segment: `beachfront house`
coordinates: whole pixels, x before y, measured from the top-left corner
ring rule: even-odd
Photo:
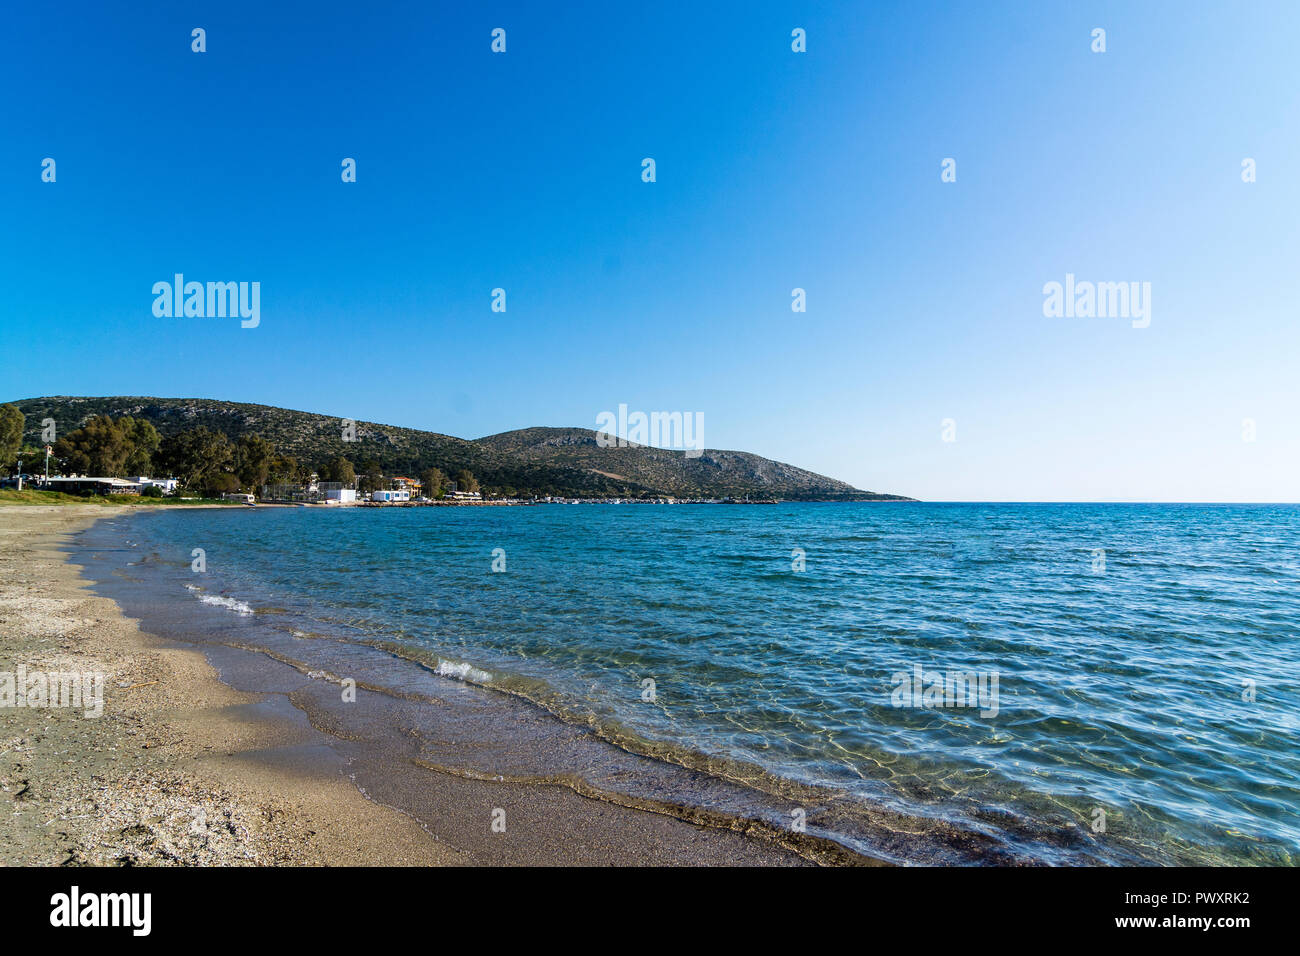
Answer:
[[[139,484],[142,489],[149,487],[158,487],[164,495],[171,495],[175,494],[178,486],[178,479],[173,478],[159,479],[150,478],[145,476],[139,476],[128,479]]]
[[[372,502],[388,503],[409,502],[411,498],[409,490],[404,489],[391,489],[372,491],[369,497]]]
[[[389,479],[394,490],[406,490],[410,498],[415,498],[420,496],[422,486],[422,482],[417,479],[408,477],[397,476]]]
[[[140,495],[142,487],[139,481],[108,477],[83,477],[52,477],[42,484],[43,489],[73,494],[102,495]]]

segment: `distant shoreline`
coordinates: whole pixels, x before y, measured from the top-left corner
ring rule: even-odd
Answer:
[[[547,501],[490,499],[481,501],[447,500],[385,502],[373,501],[337,502],[297,502],[278,500],[258,501],[253,505],[237,501],[220,501],[203,499],[149,498],[133,495],[83,497],[37,489],[0,489],[0,507],[97,507],[155,509],[199,508],[304,507],[327,509],[370,508],[416,508],[429,507],[452,508],[477,507],[541,507],[555,505],[586,505],[689,506],[712,505],[742,506],[804,504],[870,504],[919,503],[917,499],[904,498],[799,500],[767,499],[758,500],[688,499],[670,501],[646,499],[577,498]]]

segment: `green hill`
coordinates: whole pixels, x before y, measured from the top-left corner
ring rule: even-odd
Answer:
[[[343,441],[343,422],[339,418],[269,406],[201,399],[54,396],[13,401],[27,419],[26,441],[40,445],[41,420],[52,418],[61,437],[98,415],[148,419],[164,438],[199,425],[234,438],[255,433],[299,460],[318,465],[342,455],[356,464],[377,460],[386,474],[414,474],[433,465],[452,475],[461,468],[469,469],[489,492],[521,495],[726,497],[745,496],[791,500],[909,500],[897,496],[861,491],[843,482],[745,452],[705,450],[701,456],[689,459],[684,452],[640,446],[602,448],[597,444],[595,431],[581,428],[529,428],[471,440],[398,426],[356,421],[354,441]]]

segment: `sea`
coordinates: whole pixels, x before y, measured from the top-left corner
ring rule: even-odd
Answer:
[[[590,797],[790,839],[813,859],[971,865],[1296,865],[1300,854],[1300,505],[859,503],[736,504],[584,504],[499,507],[138,509],[103,519],[68,545],[90,580],[149,629],[217,656],[236,648],[296,674],[295,706],[348,740],[391,735],[417,766],[482,778],[560,782]],[[373,703],[363,719],[345,699],[351,681]]]

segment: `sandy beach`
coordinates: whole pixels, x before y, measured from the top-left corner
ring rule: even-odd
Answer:
[[[12,804],[8,825],[0,830],[0,862],[9,865],[268,865],[683,864],[798,865],[810,860],[771,838],[586,798],[569,787],[469,779],[428,772],[381,802],[361,793],[325,731],[312,725],[286,694],[244,693],[224,684],[204,653],[144,632],[109,599],[97,596],[60,546],[97,519],[121,510],[75,506],[0,506],[0,671],[95,672],[104,674],[103,715],[93,718],[76,708],[0,707],[0,790]],[[489,809],[498,803],[513,808],[510,840],[491,831]]]
[[[255,695],[242,694],[221,683],[201,652],[168,647],[138,629],[111,601],[94,596],[58,547],[63,538],[105,515],[104,507],[0,507],[0,669],[100,672],[106,676],[103,715],[90,719],[79,709],[0,708],[0,789],[12,805],[0,834],[0,862],[10,865],[215,865],[334,864],[448,865],[467,862],[460,853],[435,841],[407,816],[366,799],[338,772],[287,772],[247,758],[250,754],[303,745],[316,731],[257,717]]]

